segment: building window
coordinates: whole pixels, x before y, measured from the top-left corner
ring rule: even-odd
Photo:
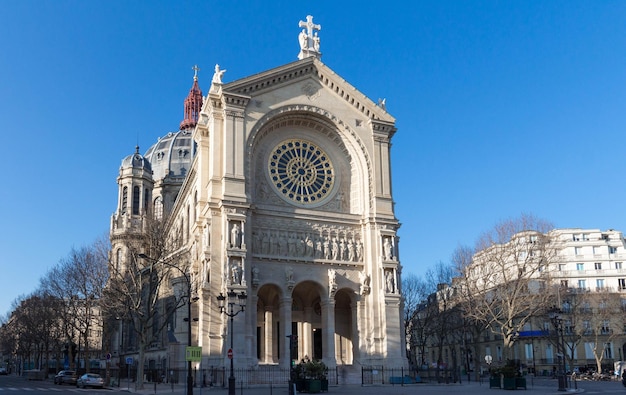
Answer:
[[[606,335],[610,334],[610,324],[609,320],[604,320],[602,323],[601,333],[602,335]]]
[[[126,213],[128,201],[128,187],[126,186],[123,187],[122,198],[121,211],[122,215],[125,215]]]
[[[582,255],[582,247],[575,247],[574,249],[575,251],[575,255]]]
[[[568,280],[561,280],[560,282],[561,288],[568,288]]]
[[[565,271],[566,269],[566,264],[559,264],[558,267],[558,271]]]
[[[139,215],[140,194],[140,190],[139,186],[135,186],[134,188],[133,186],[132,205],[132,214],[135,215]]]
[[[615,269],[622,269],[622,262],[615,262]]]
[[[609,246],[609,253],[612,254],[616,254],[617,252],[617,247]]]
[[[596,287],[598,291],[599,291],[604,289],[604,279],[596,279]]]
[[[562,309],[564,313],[571,313],[572,309],[572,305],[571,305],[570,301],[567,300],[563,302]]]
[[[159,219],[159,220],[163,218],[163,202],[160,196],[155,199],[154,206],[154,213],[155,219]]]
[[[116,254],[115,269],[117,273],[120,273],[122,258],[122,250],[120,249],[118,249]]]
[[[533,344],[531,343],[526,343],[525,346],[525,355],[527,360],[530,360],[534,358],[533,351]]]
[[[576,266],[576,270],[581,271],[585,270],[584,269],[584,263],[577,263]]]
[[[604,346],[604,357],[610,359],[614,358],[613,357],[613,347],[611,343],[606,343]]]
[[[563,327],[564,333],[569,335],[573,334],[573,328],[571,320],[566,320],[564,323],[564,329]]]
[[[150,202],[150,193],[149,189],[146,188],[144,192],[144,212],[147,214],[149,214]]]
[[[625,290],[626,288],[626,279],[624,278],[619,278],[618,281],[618,289],[621,290]]]
[[[602,263],[600,262],[595,262],[594,265],[595,270],[601,270],[602,268]]]
[[[578,288],[582,289],[586,289],[586,280],[584,279],[579,279],[578,282]]]

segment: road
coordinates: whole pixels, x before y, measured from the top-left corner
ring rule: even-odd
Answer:
[[[168,395],[181,395],[185,393],[183,385],[172,388],[167,385],[159,385],[155,387],[147,383],[145,391],[135,391],[132,384],[129,392],[128,387],[97,389],[79,389],[74,386],[61,386],[53,384],[52,379],[40,381],[26,379],[17,375],[0,376],[0,395],[10,394],[15,395],[45,395],[78,394],[109,395],[125,393]],[[427,395],[452,394],[475,395],[511,395],[511,390],[490,389],[486,383],[465,382],[461,385],[457,384],[418,384],[403,386],[339,386],[330,386],[328,395],[338,394],[353,395]],[[599,382],[587,381],[581,381],[577,383],[579,389],[578,393],[591,394],[626,394],[626,388],[618,381]],[[538,378],[530,381],[527,391],[519,390],[521,395],[545,395],[572,394],[574,391],[558,392],[556,380]],[[278,386],[274,388],[261,388],[245,389],[237,388],[236,395],[284,395],[288,393],[286,386]],[[227,395],[226,388],[194,388],[194,395],[202,394],[207,395]]]
[[[10,394],[14,395],[27,394],[33,395],[34,394],[53,394],[57,395],[75,393],[79,393],[84,395],[93,394],[109,394],[122,392],[120,391],[112,391],[108,389],[79,389],[74,386],[68,385],[55,385],[51,379],[47,380],[28,380],[23,377],[12,375],[8,375],[4,376],[0,376],[0,394]]]

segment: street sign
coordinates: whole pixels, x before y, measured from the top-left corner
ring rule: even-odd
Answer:
[[[202,347],[201,347],[190,346],[186,347],[186,361],[200,362],[202,358]]]
[[[127,365],[132,365],[133,363],[133,357],[126,357],[126,361],[125,359]]]
[[[231,349],[229,349],[227,355],[229,359],[232,359],[233,357],[233,350]]]

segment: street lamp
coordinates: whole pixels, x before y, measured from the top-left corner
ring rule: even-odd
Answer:
[[[564,344],[563,323],[563,319],[558,315],[562,312],[556,308],[552,308],[549,313],[549,316],[555,329],[557,337],[557,355],[560,347],[562,351],[562,363],[559,367],[560,371],[559,371],[557,376],[558,380],[558,391],[566,391],[567,386],[566,377],[565,347]]]
[[[218,304],[221,312],[230,318],[230,348],[228,356],[230,360],[230,375],[228,381],[228,395],[235,395],[235,383],[233,359],[232,348],[233,350],[233,318],[239,313],[244,311],[246,303],[247,296],[243,290],[238,294],[231,289],[227,292],[228,302],[228,312],[226,309],[226,298],[221,292],[217,297]],[[238,305],[239,309],[235,311],[235,305]]]
[[[188,347],[192,347],[192,327],[191,323],[192,321],[191,317],[192,309],[191,304],[199,299],[198,296],[192,297],[192,285],[190,277],[186,272],[177,266],[166,262],[162,262],[164,265],[177,270],[182,274],[185,279],[187,287],[187,296],[188,316],[185,320],[188,324]],[[186,395],[193,395],[193,388],[192,365],[191,360],[187,360],[187,374]],[[141,253],[137,255],[140,258],[148,260],[156,263],[157,260],[146,255],[146,254]]]

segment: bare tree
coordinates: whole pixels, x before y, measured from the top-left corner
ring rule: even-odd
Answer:
[[[63,302],[63,308],[59,310],[60,318],[64,321],[68,347],[72,353],[74,340],[78,340],[84,360],[86,370],[89,371],[90,367],[89,361],[91,356],[90,350],[99,349],[102,345],[94,344],[90,334],[94,327],[101,328],[100,303],[103,291],[108,279],[108,260],[107,243],[105,239],[100,239],[90,246],[71,250],[68,257],[60,261],[58,265],[52,268],[40,281],[41,287],[47,294]],[[74,362],[74,354],[69,361]]]
[[[166,231],[166,223],[160,220],[144,218],[146,225],[140,234],[125,235],[124,243],[126,252],[123,264],[116,262],[109,262],[110,278],[105,290],[105,306],[108,316],[117,318],[127,323],[137,341],[138,359],[139,360],[137,378],[143,378],[144,361],[146,349],[150,344],[162,342],[164,331],[169,324],[175,310],[182,306],[191,296],[192,281],[189,272],[189,259],[186,253],[181,251],[181,239],[169,237]],[[174,292],[172,286],[180,277],[184,277],[187,287],[183,292]],[[143,379],[138,379],[139,389],[143,389]]]
[[[478,369],[479,363],[482,359],[479,337],[483,332],[487,325],[486,321],[482,319],[476,314],[471,314],[474,305],[479,302],[482,295],[474,293],[472,288],[466,285],[471,280],[465,276],[470,272],[470,268],[473,261],[474,251],[472,248],[464,246],[458,246],[453,253],[451,260],[454,270],[457,275],[453,281],[453,286],[456,291],[457,306],[462,313],[463,329],[463,334],[462,343],[465,350],[465,362],[469,380],[469,372],[472,368],[471,363],[475,363],[474,374],[477,381],[480,379],[480,369]]]
[[[613,358],[613,356],[608,354],[614,352],[610,347],[612,341],[623,334],[625,321],[620,298],[606,289],[602,289],[595,292],[589,292],[582,294],[583,299],[580,305],[578,314],[582,332],[582,340],[588,343],[595,359],[597,372],[602,372],[602,362],[605,357]]]
[[[436,265],[428,269],[425,275],[428,288],[433,291],[428,297],[429,308],[432,314],[429,321],[429,338],[436,346],[438,353],[436,362],[440,367],[443,362],[443,352],[444,346],[450,345],[450,341],[454,336],[453,332],[456,326],[454,323],[455,318],[452,311],[454,304],[453,300],[455,291],[451,286],[453,273],[452,267],[441,262]]]
[[[411,363],[415,366],[423,366],[427,364],[426,355],[427,345],[433,342],[438,346],[439,355],[437,357],[437,362],[441,362],[443,345],[447,345],[451,335],[451,309],[450,299],[451,295],[447,294],[453,273],[449,266],[439,261],[438,264],[428,269],[422,279],[414,275],[403,276],[403,288],[405,323],[405,330],[409,347],[411,351]]]
[[[465,312],[467,317],[478,322],[482,322],[495,334],[502,335],[504,344],[509,351],[507,358],[511,357],[510,352],[519,332],[523,330],[524,326],[533,316],[543,313],[552,300],[548,290],[550,265],[556,261],[558,250],[555,240],[545,233],[553,229],[552,224],[529,215],[523,215],[519,218],[505,221],[498,224],[490,231],[483,234],[476,244],[475,250],[471,263],[463,268],[461,280],[461,287],[468,298],[473,295],[472,303],[467,303]]]
[[[426,343],[426,326],[424,323],[424,315],[420,313],[424,310],[422,304],[428,295],[427,286],[426,282],[421,278],[414,274],[402,275],[402,294],[406,344],[408,349],[408,357],[410,365],[414,367],[424,365],[423,355],[425,351]],[[419,354],[420,360],[417,359]]]

